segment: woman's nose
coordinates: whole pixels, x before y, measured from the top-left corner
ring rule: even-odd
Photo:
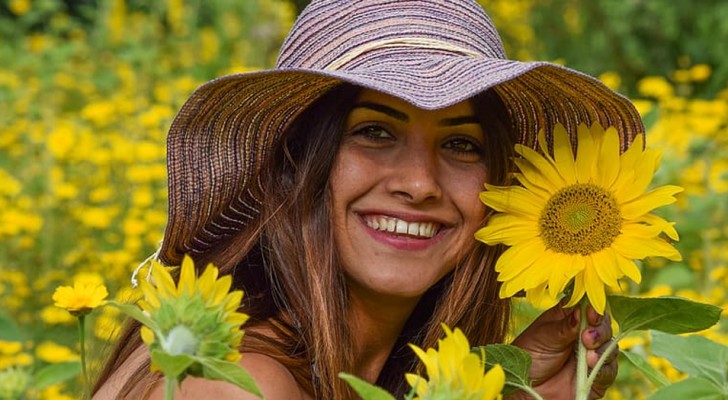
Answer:
[[[391,175],[388,181],[387,188],[389,192],[407,202],[414,204],[433,201],[440,198],[442,194],[442,189],[438,178],[437,171],[436,155],[431,152],[421,148],[412,148],[405,151],[398,157],[391,171]]]

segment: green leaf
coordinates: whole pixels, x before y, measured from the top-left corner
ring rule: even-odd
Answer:
[[[13,342],[24,341],[25,339],[23,335],[20,331],[18,327],[15,323],[6,313],[0,312],[0,340]]]
[[[685,337],[652,332],[652,352],[656,355],[667,359],[677,369],[688,374],[692,377],[701,377],[707,379],[721,387],[728,385],[728,380],[726,376],[728,365],[728,347],[698,335],[693,335]]]
[[[160,330],[157,323],[146,315],[138,306],[130,304],[119,303],[114,301],[110,301],[106,303],[120,309],[124,313],[134,319],[156,332]]]
[[[181,382],[180,377],[196,360],[193,356],[187,354],[171,355],[159,349],[153,349],[151,352],[151,359],[153,363],[157,365],[165,376]]]
[[[625,357],[628,361],[644,374],[658,389],[665,386],[670,385],[670,380],[659,371],[653,367],[640,355],[630,351],[624,351],[619,353]]]
[[[699,400],[725,400],[727,394],[713,383],[703,378],[695,377],[685,379],[668,386],[663,387],[651,395],[648,400],[682,399]]]
[[[395,397],[382,388],[365,381],[353,375],[345,373],[339,373],[339,377],[347,382],[363,400],[395,400]]]
[[[203,376],[209,379],[226,381],[233,384],[250,393],[254,394],[262,399],[262,395],[253,378],[243,367],[236,363],[207,357],[196,357],[196,359],[203,367]]]
[[[531,386],[528,374],[531,364],[531,358],[529,353],[522,349],[513,345],[497,344],[483,346],[486,356],[486,366],[489,370],[496,364],[500,364],[505,373],[506,377],[504,395],[512,393],[517,389]],[[478,347],[474,350],[478,351]]]
[[[609,296],[608,300],[612,317],[619,323],[621,335],[636,330],[656,330],[668,333],[678,334],[693,332],[705,329],[715,324],[720,319],[721,309],[716,306],[697,302],[677,297],[641,298],[621,296]]]
[[[63,362],[49,365],[38,370],[33,377],[33,387],[38,390],[56,384],[60,383],[75,377],[81,373],[81,365],[79,361],[72,361],[70,362]]]

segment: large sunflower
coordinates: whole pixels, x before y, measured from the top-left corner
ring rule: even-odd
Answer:
[[[483,203],[499,212],[492,216],[485,227],[476,232],[475,238],[490,245],[503,244],[510,246],[495,263],[499,281],[503,282],[500,293],[501,298],[511,297],[523,289],[533,303],[543,306],[554,305],[573,278],[573,290],[568,306],[574,306],[586,294],[590,302],[599,313],[603,313],[606,301],[605,286],[617,287],[619,279],[626,276],[639,284],[642,275],[633,260],[658,255],[678,262],[682,256],[661,234],[666,234],[671,240],[678,240],[678,235],[672,224],[650,212],[654,209],[675,202],[675,196],[683,188],[667,185],[646,192],[658,166],[660,155],[658,151],[644,148],[643,136],[639,135],[621,156],[619,137],[615,128],[604,129],[596,123],[590,128],[583,124],[577,130],[577,153],[574,157],[568,134],[562,125],[557,125],[554,130],[553,153],[549,152],[543,130],[539,135],[539,145],[543,154],[518,143],[514,149],[521,157],[514,159],[519,171],[514,175],[521,185],[503,187],[486,184],[486,190],[479,195]]]

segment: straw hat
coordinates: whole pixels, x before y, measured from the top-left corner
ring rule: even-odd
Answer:
[[[517,125],[518,141],[533,147],[538,130],[549,130],[558,121],[572,133],[579,122],[615,126],[622,136],[623,150],[643,128],[639,115],[630,102],[595,79],[579,72],[546,62],[519,62],[506,59],[502,43],[491,20],[474,0],[314,0],[301,14],[284,42],[275,68],[258,72],[225,76],[208,82],[196,90],[182,107],[172,124],[168,136],[169,220],[159,257],[165,262],[177,263],[184,253],[197,254],[217,245],[245,227],[259,215],[258,205],[263,201],[258,184],[258,174],[276,140],[299,113],[336,85],[345,82],[393,95],[424,109],[439,109],[462,101],[492,87],[503,100]]]

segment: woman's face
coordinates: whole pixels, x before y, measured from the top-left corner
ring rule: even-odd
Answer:
[[[453,268],[474,240],[473,235],[484,217],[484,208],[478,198],[487,174],[482,152],[487,143],[480,125],[475,119],[470,102],[465,101],[443,109],[430,111],[417,108],[400,99],[370,90],[363,90],[346,121],[345,130],[332,172],[330,189],[333,201],[333,226],[336,245],[346,274],[352,289],[374,296],[384,295],[416,299]]]

